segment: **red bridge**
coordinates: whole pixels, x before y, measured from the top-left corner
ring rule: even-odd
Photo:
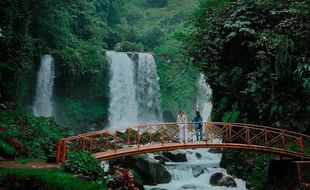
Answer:
[[[106,160],[131,155],[177,149],[198,148],[226,148],[252,150],[265,152],[293,158],[310,160],[310,136],[303,134],[281,129],[248,124],[234,123],[210,122],[204,122],[203,125],[204,142],[196,142],[196,132],[194,128],[194,123],[188,123],[183,129],[179,129],[176,123],[167,123],[151,124],[140,126],[130,127],[123,129],[113,129],[91,132],[62,139],[57,142],[56,158],[58,162],[65,162],[67,151],[75,151],[82,150],[90,152],[99,160]],[[187,130],[187,136],[181,144],[178,140],[179,136],[179,130]]]

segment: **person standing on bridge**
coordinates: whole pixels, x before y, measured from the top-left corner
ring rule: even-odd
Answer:
[[[188,120],[187,122],[187,117],[184,113],[183,111],[180,111],[178,116],[177,117],[177,122],[179,129],[179,142],[181,143],[186,141],[186,127]]]
[[[196,115],[193,120],[192,122],[196,122],[194,124],[194,128],[196,133],[196,137],[197,141],[202,141],[203,137],[203,130],[202,126],[203,126],[202,122],[203,120],[202,116],[201,116],[199,111],[196,111]]]

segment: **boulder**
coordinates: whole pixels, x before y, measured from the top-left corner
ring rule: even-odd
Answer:
[[[195,154],[198,159],[201,159],[202,157],[202,155],[201,154],[196,152]]]
[[[199,166],[194,166],[192,169],[193,176],[196,178],[200,176],[200,175],[204,173],[204,169]]]
[[[220,163],[219,162],[220,167],[225,168],[227,168],[230,162],[229,163],[230,159],[229,158],[228,159],[229,155],[225,150],[222,155]]]
[[[224,178],[220,180],[220,184],[221,186],[232,187],[237,187],[237,183],[236,182],[232,176],[228,176],[224,177]]]
[[[138,63],[139,61],[139,57],[138,53],[134,52],[127,52],[127,56],[131,58],[130,59],[135,63]]]
[[[218,181],[222,179],[224,175],[224,174],[220,172],[217,172],[211,175],[209,183],[212,185],[218,185]]]
[[[167,162],[172,162],[172,160],[171,160],[163,155],[164,154],[159,153],[155,155],[154,158],[159,161],[159,163],[165,164],[163,163]]]
[[[225,176],[224,178],[224,174],[220,172],[219,172],[212,174],[212,175],[210,179],[209,183],[214,186],[218,186],[233,187],[237,187],[237,184],[232,176]]]
[[[139,44],[133,42],[125,41],[121,41],[123,42],[118,42],[113,48],[114,51],[123,52],[139,52],[143,51],[143,46]]]
[[[208,151],[208,152],[216,154],[218,154],[222,153],[222,149],[216,148],[210,148]]]
[[[169,159],[174,162],[186,162],[187,160],[186,154],[184,153],[183,153],[176,151],[172,151],[170,152],[163,152],[162,154]]]
[[[142,181],[144,185],[155,185],[161,183],[168,183],[171,181],[172,177],[171,175],[163,165],[159,163],[154,159],[151,158],[146,155],[136,155],[134,156],[126,157],[122,163],[122,166],[127,168],[131,168],[135,170],[141,178]]]

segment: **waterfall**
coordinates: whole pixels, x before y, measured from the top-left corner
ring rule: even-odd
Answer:
[[[196,110],[200,111],[201,116],[202,116],[205,121],[210,119],[209,118],[211,113],[212,105],[210,100],[211,94],[212,96],[212,91],[210,87],[206,82],[205,75],[201,73],[198,79],[197,84],[197,97],[196,106]]]
[[[156,66],[155,61],[152,55],[148,53],[132,53],[108,51],[107,55],[110,71],[110,94],[109,117],[109,126],[113,128],[120,128],[141,123],[161,121],[160,96],[158,82],[159,78],[156,72]]]
[[[133,62],[130,57],[125,53],[116,52],[112,51],[107,52],[108,61],[110,65],[110,77],[111,77],[109,86],[110,90],[109,120],[111,127],[116,128],[120,128],[129,125],[136,124],[138,120],[138,104],[136,98],[136,87],[134,83],[134,76],[135,78],[134,70],[134,66]]]
[[[137,74],[137,99],[139,106],[139,113],[138,117],[139,121],[143,123],[150,122],[162,121],[162,116],[160,104],[160,91],[159,93],[160,88],[158,82],[159,78],[157,74],[156,65],[155,61],[152,55],[148,53],[139,53],[138,65]]]
[[[33,112],[35,116],[51,117],[53,112],[52,101],[53,90],[54,78],[54,60],[52,56],[50,55],[44,55],[43,57],[42,55],[41,63],[37,78],[36,93],[34,102],[33,107]]]

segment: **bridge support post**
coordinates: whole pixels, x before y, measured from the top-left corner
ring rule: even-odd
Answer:
[[[60,153],[61,149],[60,151],[61,147],[61,140],[58,140],[56,146],[56,163],[59,163],[60,161]]]
[[[162,131],[161,135],[161,139],[162,147],[164,144],[164,138],[165,130],[162,124],[161,126]]]
[[[139,150],[140,146],[140,137],[141,139],[140,134],[141,136],[140,131],[140,127],[138,127],[137,141],[137,146]]]
[[[66,156],[66,150],[67,146],[66,148],[67,144],[67,142],[65,139],[62,144],[63,145],[62,148],[62,160],[61,160],[63,164],[65,162]]]

